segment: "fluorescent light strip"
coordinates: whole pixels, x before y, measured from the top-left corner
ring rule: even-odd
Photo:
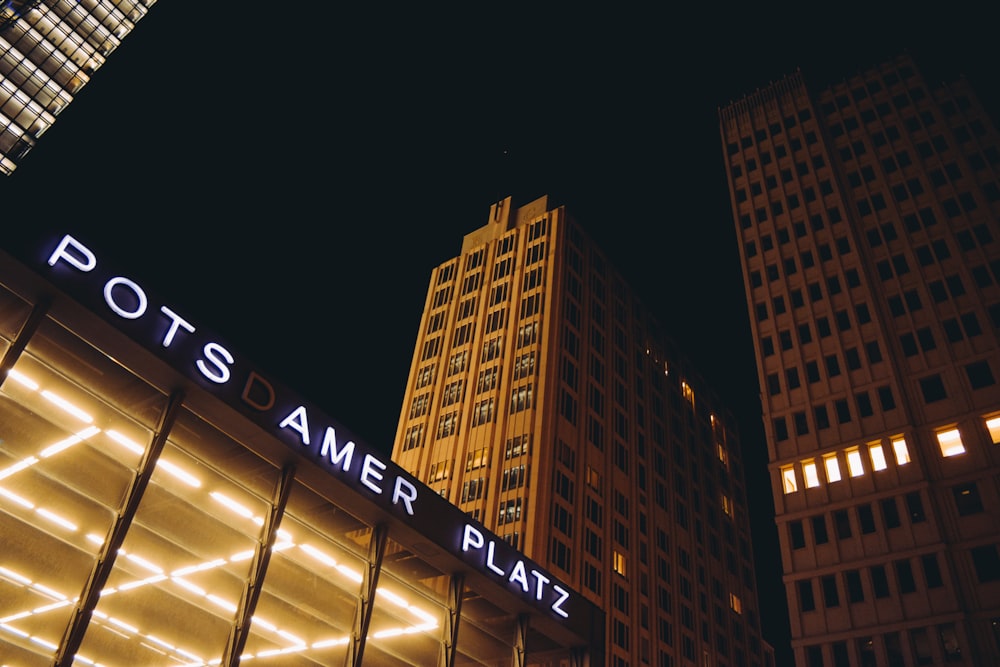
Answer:
[[[31,390],[36,390],[39,388],[39,384],[27,376],[20,372],[13,369],[8,372],[8,377],[25,387]]]
[[[90,423],[94,420],[92,416],[66,399],[48,390],[42,390],[41,395],[55,405],[69,414],[86,423]]]
[[[61,441],[55,443],[44,449],[39,453],[39,457],[44,458],[48,458],[65,450],[96,434],[101,431],[96,427],[90,427],[86,429],[68,437]]]

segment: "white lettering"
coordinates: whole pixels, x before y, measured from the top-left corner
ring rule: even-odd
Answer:
[[[553,589],[560,595],[559,599],[554,602],[551,606],[552,610],[564,618],[568,618],[569,614],[562,609],[561,606],[569,597],[570,593],[558,585],[553,585]]]
[[[321,447],[320,456],[326,456],[330,451],[330,462],[335,465],[340,463],[343,460],[342,470],[349,471],[355,446],[354,441],[349,441],[345,444],[343,449],[338,449],[336,438],[335,429],[331,427],[327,427]]]
[[[508,579],[512,583],[520,583],[522,588],[525,593],[529,592],[529,586],[523,561],[518,560],[513,567]]]
[[[462,546],[462,551],[467,552],[470,548],[479,549],[484,546],[484,535],[470,524],[466,524],[463,537]]]
[[[536,570],[532,568],[531,573],[536,579],[536,600],[542,600],[544,585],[550,582],[550,579],[546,577]]]
[[[204,360],[199,359],[196,363],[197,367],[205,377],[211,381],[219,384],[223,384],[229,380],[231,375],[228,365],[234,363],[234,357],[223,347],[217,343],[211,342],[205,345],[203,349],[204,354],[208,361],[214,366],[214,372]]]
[[[285,428],[290,427],[295,431],[299,433],[301,442],[304,446],[308,446],[310,442],[308,423],[305,406],[300,406],[279,423],[279,428]]]
[[[71,265],[81,271],[88,272],[92,270],[96,267],[96,258],[92,251],[83,245],[72,236],[67,234],[62,239],[57,247],[49,257],[48,262],[49,266],[54,266],[59,260],[63,260]],[[70,254],[69,249],[75,251],[76,255]]]
[[[124,277],[119,276],[111,279],[106,283],[103,293],[106,302],[113,312],[125,319],[136,319],[140,317],[145,313],[147,306],[147,298],[143,290],[134,282]],[[133,310],[127,310],[123,307],[119,305],[114,297],[114,288],[121,285],[132,291],[136,299],[136,303]]]
[[[381,473],[374,470],[375,466],[381,470],[385,470],[387,466],[370,454],[366,454],[362,467],[360,481],[366,486],[375,492],[381,494],[382,490],[372,479],[381,481],[384,477]]]
[[[415,486],[400,476],[397,476],[392,499],[392,503],[397,504],[401,499],[408,514],[413,516],[414,512],[412,504],[416,499],[417,495],[417,490]],[[404,485],[408,493],[404,495],[403,491]]]
[[[166,348],[170,346],[179,328],[182,327],[191,334],[195,331],[195,327],[172,310],[166,306],[161,306],[160,311],[172,320],[170,326],[162,341],[162,346]]]
[[[500,576],[505,576],[504,570],[495,565],[493,561],[495,550],[495,541],[490,540],[487,547],[487,559],[486,563],[487,567]]]

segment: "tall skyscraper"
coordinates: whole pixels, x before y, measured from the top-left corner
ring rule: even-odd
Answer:
[[[1,0],[0,5],[0,175],[10,175],[42,135],[122,40],[157,0],[59,0],[43,3],[38,0]]]
[[[809,89],[799,71],[720,110],[720,126],[757,361],[777,521],[796,662],[800,666],[1000,665],[1000,497],[1000,340],[1000,148],[997,131],[964,79],[933,86],[906,54],[817,91]]]
[[[603,254],[562,206],[550,208],[546,197],[516,208],[509,197],[491,206],[487,224],[465,236],[460,255],[432,270],[394,445],[393,460],[530,557],[552,569],[605,610],[607,665],[699,665],[755,667],[773,662],[771,649],[761,638],[740,444],[732,417]]]

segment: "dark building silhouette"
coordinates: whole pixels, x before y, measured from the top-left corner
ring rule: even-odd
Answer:
[[[487,223],[464,237],[460,254],[432,270],[395,438],[393,460],[512,545],[556,572],[606,612],[605,665],[757,667],[773,663],[771,647],[762,639],[740,441],[733,418],[604,255],[562,206],[551,206],[546,197],[516,208],[509,197],[491,206]]]
[[[756,355],[795,661],[801,667],[1000,664],[1000,585],[998,473],[1000,469],[1000,224],[1000,145],[995,127],[964,78],[935,86],[906,54],[814,92],[799,71],[720,110],[720,126]]]

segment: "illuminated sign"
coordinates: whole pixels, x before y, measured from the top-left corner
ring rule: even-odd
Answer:
[[[514,548],[479,525],[471,523],[465,514],[391,462],[365,447],[320,410],[276,382],[269,380],[239,357],[218,337],[202,330],[168,305],[153,306],[145,289],[127,277],[98,271],[98,258],[92,250],[71,235],[64,235],[46,256],[51,277],[66,280],[73,294],[100,313],[106,307],[105,318],[189,377],[286,443],[290,447],[311,459],[391,513],[419,525],[421,533],[492,578],[502,580],[506,586],[563,619],[570,619],[575,604],[586,610],[588,603],[571,593]],[[581,612],[574,619],[582,623],[589,622],[588,614]]]

